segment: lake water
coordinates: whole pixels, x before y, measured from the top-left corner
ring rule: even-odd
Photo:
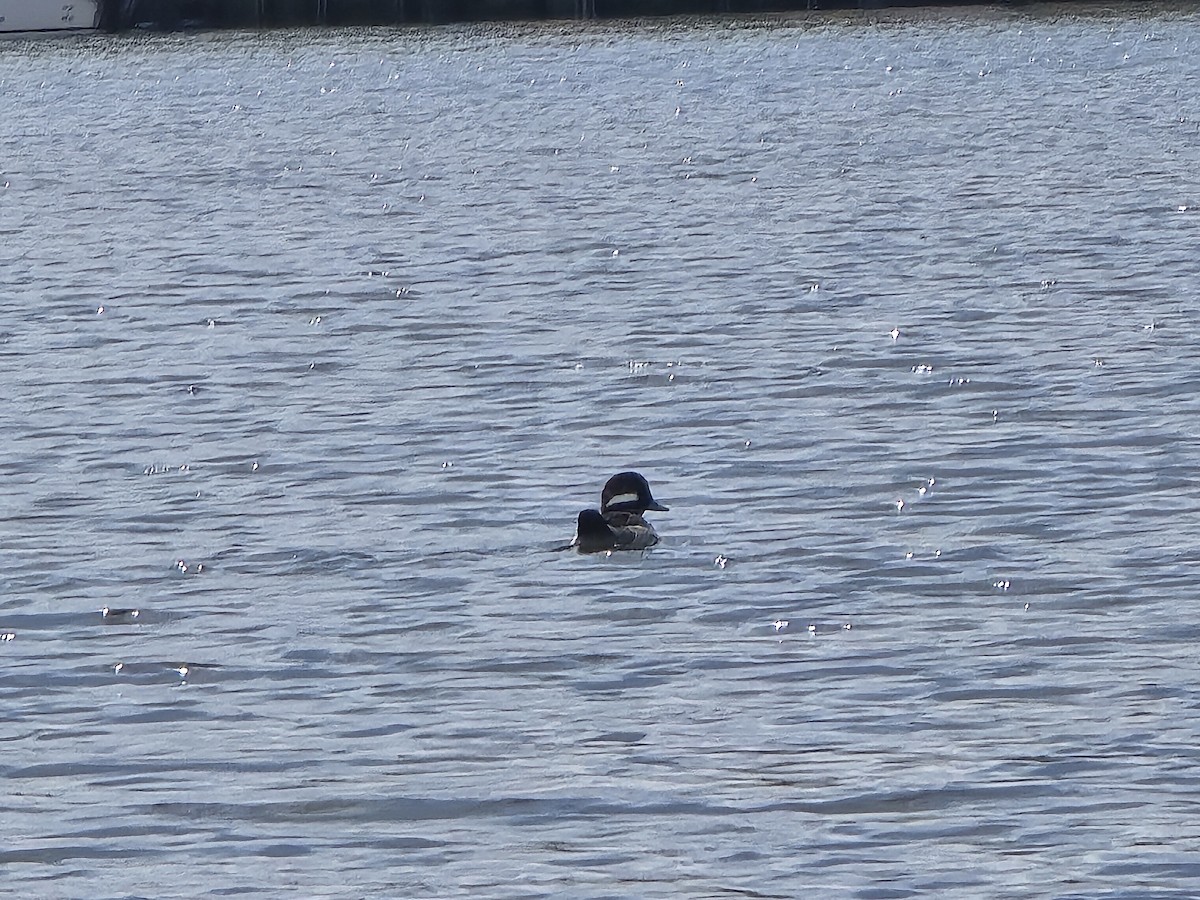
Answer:
[[[1200,624],[1200,378],[1196,334],[1200,312],[1200,11],[1133,4],[717,20],[110,37],[0,44],[0,475],[0,670],[4,887],[23,897],[966,897],[1158,898],[1200,896]],[[671,511],[651,515],[664,541],[649,553],[585,556],[557,551],[610,474],[639,469]]]

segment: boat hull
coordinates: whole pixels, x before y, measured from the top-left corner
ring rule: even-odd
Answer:
[[[0,0],[0,35],[18,33],[44,33],[95,30],[98,23],[99,0]]]

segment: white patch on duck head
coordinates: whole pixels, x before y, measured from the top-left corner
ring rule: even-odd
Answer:
[[[639,502],[639,494],[623,493],[610,498],[606,501],[605,505],[609,507],[619,504],[635,502]]]

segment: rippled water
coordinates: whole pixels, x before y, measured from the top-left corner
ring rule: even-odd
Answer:
[[[1010,9],[781,20],[125,37],[0,45],[0,383],[3,389],[0,671],[5,886],[25,897],[321,896],[1192,897],[1200,893],[1196,586],[1200,575],[1196,249],[1200,244],[1200,14],[1133,4],[1111,10]],[[672,511],[653,515],[664,542],[649,553],[593,557],[556,552],[609,474],[637,467]]]

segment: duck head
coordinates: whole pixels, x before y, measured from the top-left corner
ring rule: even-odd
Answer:
[[[638,472],[628,471],[612,476],[605,485],[602,492],[601,513],[618,512],[625,512],[641,514],[648,510],[667,512],[669,508],[657,502],[653,497],[647,480]]]

